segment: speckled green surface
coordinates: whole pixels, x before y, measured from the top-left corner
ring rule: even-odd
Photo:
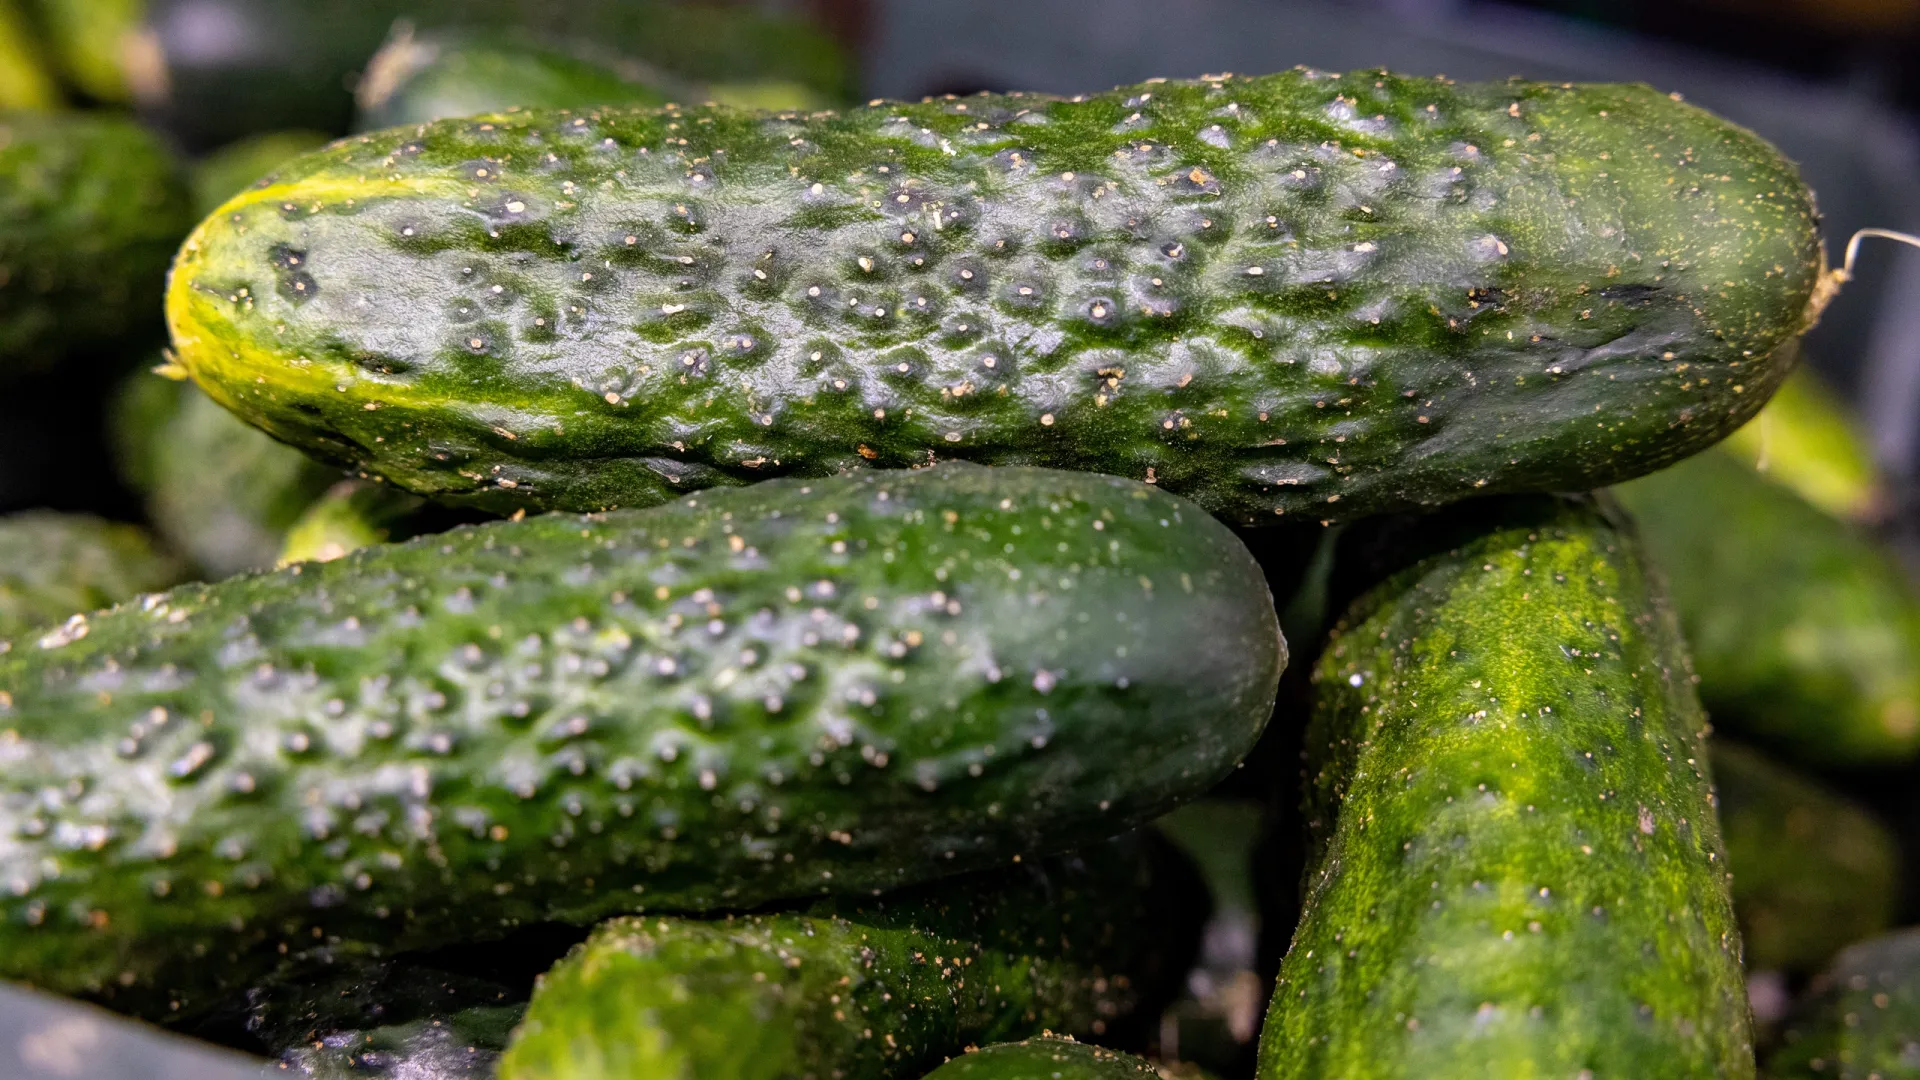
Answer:
[[[504,510],[654,504],[689,489],[950,458],[1078,468],[1155,481],[1234,521],[1342,517],[1502,491],[1587,488],[1655,469],[1717,440],[1755,412],[1792,362],[1774,351],[1808,325],[1821,256],[1809,194],[1786,161],[1755,136],[1640,85],[1453,84],[1385,74],[1293,73],[1139,85],[1077,100],[990,95],[806,115],[687,109],[501,115],[370,134],[307,157],[207,219],[176,260],[167,309],[180,359],[217,400],[287,441],[418,491]]]
[[[128,335],[158,338],[157,309],[169,255],[192,226],[189,199],[175,163],[160,142],[133,122],[109,114],[70,112],[32,113],[0,113],[0,287],[0,378],[26,365],[51,365],[67,348],[110,341]]]
[[[1150,1062],[1132,1055],[1066,1039],[1038,1037],[1021,1042],[993,1045],[959,1056],[927,1075],[927,1080],[1157,1080],[1162,1075]]]
[[[1784,1029],[1782,1044],[1766,1059],[1767,1080],[1914,1080],[1920,1076],[1920,930],[1910,929],[1856,944],[1842,952],[1830,969],[1817,978]]]
[[[243,949],[332,936],[392,951],[497,935],[521,921],[591,921],[618,911],[747,908],[770,900],[898,886],[1110,835],[1206,790],[1241,759],[1266,725],[1285,653],[1263,578],[1239,540],[1195,506],[1130,480],[1043,470],[990,470],[958,464],[927,470],[777,482],[599,518],[551,516],[458,530],[325,563],[175,590],[0,654],[0,976],[115,998],[130,1009],[191,1010],[255,974]]]
[[[821,902],[805,913],[746,916],[717,921],[642,915],[610,921],[545,978],[501,1067],[501,1080],[913,1080],[971,1044],[1052,1031],[1084,1035],[1103,1032],[1146,1000],[1162,1002],[1181,981],[1197,940],[1204,903],[1183,925],[1169,918],[1165,894],[1202,888],[1189,867],[1161,846],[1125,839],[999,871],[944,881],[878,899]]]
[[[1618,498],[1638,519],[1647,552],[1667,580],[1698,674],[1700,696],[1721,727],[1809,760],[1832,764],[1910,760],[1920,748],[1920,603],[1899,565],[1864,532],[1852,528],[1757,472],[1734,453],[1718,449],[1617,489]]]
[[[157,549],[150,536],[138,527],[86,515],[31,511],[0,517],[0,638],[15,637],[61,622],[73,614],[90,612],[175,584],[185,576],[180,562]]]
[[[1348,610],[1315,670],[1316,699],[1308,739],[1307,817],[1319,851],[1307,878],[1303,915],[1280,973],[1261,1039],[1261,1080],[1467,1077],[1752,1078],[1754,1065],[1736,928],[1702,740],[1707,726],[1690,684],[1679,633],[1616,514],[1583,501],[1536,497],[1474,507],[1424,531],[1451,530],[1452,546],[1387,579]]]
[[[1732,894],[1743,937],[1749,971],[1780,970],[1804,975],[1818,968],[1844,946],[1886,930],[1891,925],[1899,896],[1900,870],[1896,837],[1863,806],[1820,783],[1737,743],[1716,738],[1710,752],[1719,798],[1719,814],[1732,877]]]

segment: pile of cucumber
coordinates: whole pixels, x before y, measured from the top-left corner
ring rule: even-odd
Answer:
[[[1454,82],[1371,71],[1164,79],[1072,98],[1011,94],[847,106],[848,68],[824,36],[759,16],[651,3],[545,21],[535,6],[13,0],[0,19],[0,382],[92,395],[112,454],[141,523],[38,510],[0,518],[0,977],[256,1055],[263,1075],[408,1080],[976,1080],[1920,1077],[1920,951],[1901,919],[1897,838],[1850,786],[1900,776],[1920,750],[1920,601],[1874,531],[1888,501],[1843,407],[1798,367],[1800,341],[1845,277],[1827,266],[1812,195],[1773,147],[1648,86]],[[181,25],[222,17],[255,52],[211,57]]]

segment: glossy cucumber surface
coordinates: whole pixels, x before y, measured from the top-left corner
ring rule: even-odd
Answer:
[[[955,1058],[927,1075],[927,1080],[1158,1080],[1162,1075],[1152,1063],[1136,1056],[1068,1039],[1040,1037],[1017,1043],[1006,1043],[985,1047]]]
[[[1280,972],[1262,1035],[1260,1080],[1466,1076],[1748,1078],[1755,1074],[1740,948],[1703,741],[1707,725],[1694,694],[1678,629],[1617,510],[1579,498],[1532,497],[1463,507],[1414,525],[1425,552],[1349,607],[1315,668],[1314,713],[1308,736],[1306,813],[1314,843],[1301,920]]]
[[[254,978],[279,944],[334,940],[380,955],[496,936],[526,922],[590,922],[621,911],[745,909],[772,901],[888,889],[1112,835],[1207,790],[1248,752],[1267,722],[1285,649],[1259,568],[1229,531],[1191,504],[1132,481],[1088,474],[948,465],[929,470],[776,482],[603,517],[550,516],[503,522],[157,596],[0,650],[0,976],[114,999],[130,1010],[190,1013]]]
[[[591,509],[662,502],[690,489],[946,459],[1069,467],[1153,481],[1234,522],[1347,517],[1506,491],[1585,489],[1651,471],[1707,446],[1751,417],[1792,364],[1792,339],[1812,321],[1823,259],[1810,195],[1783,157],[1752,134],[1643,86],[1480,83],[1298,70],[1274,75],[1146,84],[1069,100],[1013,95],[774,115],[710,108],[515,113],[372,133],[306,157],[208,217],[177,258],[167,306],[179,358],[215,399],[285,441],[418,492],[490,507]]]

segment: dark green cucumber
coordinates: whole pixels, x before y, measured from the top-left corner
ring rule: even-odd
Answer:
[[[1677,629],[1617,512],[1587,501],[1539,497],[1484,504],[1418,526],[1431,554],[1390,577],[1348,609],[1314,671],[1316,694],[1308,741],[1307,816],[1316,847],[1300,922],[1278,980],[1261,1039],[1261,1080],[1332,1077],[1752,1077],[1754,1069],[1741,957],[1702,740],[1706,730]]]
[[[131,121],[103,114],[71,112],[27,113],[0,114],[0,379],[29,365],[51,364],[72,348],[137,335],[159,336],[155,313],[171,251],[192,226],[190,205],[175,162],[158,140]]]
[[[213,578],[275,566],[289,533],[310,505],[341,479],[340,470],[320,464],[236,419],[193,386],[142,372],[131,377],[121,391],[116,411],[116,451],[124,474],[145,497],[148,515],[161,535]]]
[[[225,146],[195,162],[191,170],[191,181],[196,212],[203,216],[256,182],[266,182],[281,164],[322,146],[329,141],[328,136],[308,131],[277,131],[250,137]]]
[[[588,0],[560,5],[540,0],[149,0],[142,50],[131,53],[123,74],[147,116],[193,148],[210,148],[249,134],[294,127],[341,133],[349,129],[354,103],[349,88],[397,21],[406,20],[423,29],[466,28],[491,32],[555,35],[593,41],[685,79],[710,83],[776,78],[812,87],[835,101],[852,96],[855,71],[844,51],[821,31],[801,20],[741,6],[642,0]],[[222,33],[220,49],[205,47],[210,27]]]
[[[1797,1004],[1779,1046],[1768,1056],[1765,1073],[1769,1080],[1913,1080],[1920,1075],[1920,929],[1909,929],[1858,943],[1843,951]]]
[[[1294,73],[1149,84],[1078,99],[984,96],[799,116],[711,108],[518,113],[374,133],[304,158],[208,218],[177,259],[167,307],[180,359],[215,399],[285,441],[415,491],[501,509],[642,506],[696,488],[949,458],[1078,468],[1155,481],[1234,521],[1352,516],[1500,491],[1585,488],[1648,472],[1710,444],[1751,416],[1793,362],[1785,347],[1811,320],[1822,257],[1809,195],[1786,161],[1753,135],[1639,85],[1452,84],[1371,73]]]
[[[0,639],[19,637],[37,629],[49,628],[75,614],[103,609],[142,593],[163,590],[184,578],[180,562],[158,550],[148,535],[136,526],[113,523],[87,515],[34,511],[0,517]]]
[[[251,971],[251,950],[331,936],[386,953],[499,934],[520,922],[593,920],[620,911],[746,908],[773,900],[894,887],[1110,835],[1207,789],[1248,751],[1267,721],[1285,651],[1260,571],[1230,532],[1192,505],[1136,482],[1088,474],[948,465],[929,470],[775,482],[604,517],[553,516],[501,523],[172,593],[92,618],[0,656],[0,976],[121,999],[130,1010],[201,1007]]]
[[[927,1075],[927,1080],[1159,1080],[1162,1074],[1150,1061],[1125,1053],[1057,1037],[1039,1037],[1016,1043],[1005,1043],[974,1050],[955,1058]]]
[[[360,549],[389,541],[422,507],[422,500],[385,486],[357,480],[340,482],[312,503],[289,528],[276,565],[282,566],[305,561],[328,562]]]
[[[356,129],[363,131],[513,109],[585,109],[607,105],[661,105],[673,99],[694,100],[693,89],[638,62],[611,55],[587,43],[529,40],[528,35],[484,35],[447,31],[418,34],[405,24],[374,55],[356,90]]]
[[[1920,604],[1892,557],[1864,535],[1760,474],[1731,452],[1715,451],[1617,489],[1619,498],[1637,517],[1648,554],[1665,574],[1699,675],[1701,698],[1722,727],[1790,751],[1797,757],[1832,763],[1905,760],[1920,750]]]
[[[1891,925],[1900,891],[1897,839],[1863,806],[1739,744],[1716,740],[1711,749],[1721,825],[1732,876],[1732,892],[1749,970],[1807,973],[1818,968],[1843,946],[1884,931]]]
[[[773,1080],[830,1076],[845,1080],[912,1080],[975,1042],[1017,1038],[1047,1030],[1086,1035],[1105,1031],[1180,983],[1198,935],[1200,920],[1171,918],[1165,901],[1199,889],[1191,869],[1168,849],[1132,838],[1089,847],[1077,853],[933,884],[876,899],[823,901],[805,912],[707,920],[642,915],[612,920],[544,978],[500,1070],[501,1080]]]

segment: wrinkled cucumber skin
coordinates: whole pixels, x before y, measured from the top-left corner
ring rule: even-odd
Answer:
[[[610,921],[545,978],[501,1067],[501,1080],[781,1080],[808,1076],[844,1080],[912,1080],[973,1044],[1049,1032],[1097,1034],[1163,1002],[1182,981],[1197,942],[1205,905],[1180,902],[1202,887],[1189,864],[1155,837],[1133,836],[1058,856],[873,898],[823,900],[804,912],[707,919],[637,915]]]
[[[1316,667],[1314,711],[1307,738],[1307,819],[1318,853],[1307,876],[1302,918],[1280,972],[1261,1039],[1260,1080],[1465,1077],[1750,1078],[1755,1074],[1740,948],[1703,742],[1707,724],[1695,697],[1678,631],[1619,511],[1582,500],[1532,497],[1479,505],[1423,527],[1436,551],[1378,585],[1349,608]]]
[[[842,112],[759,114],[714,107],[509,113],[373,132],[302,158],[207,218],[176,259],[167,307],[179,358],[215,399],[285,441],[414,491],[492,508],[597,509],[662,502],[690,489],[946,459],[1077,468],[1154,481],[1234,522],[1350,517],[1498,492],[1587,489],[1654,470],[1714,442],[1754,414],[1793,362],[1781,348],[1810,323],[1823,258],[1810,195],[1788,162],[1753,135],[1641,85],[1493,83],[1298,72],[1141,85],[1071,100],[1016,95],[875,105]]]
[[[1188,502],[1119,477],[952,464],[928,470],[779,481],[601,517],[548,516],[485,525],[207,586],[187,586],[0,651],[0,976],[108,998],[130,1011],[190,1012],[257,975],[256,958],[331,938],[382,954],[496,936],[523,922],[591,922],[617,912],[751,908],[775,900],[891,888],[1110,836],[1201,793],[1233,769],[1267,725],[1285,651],[1259,567],[1231,532]]]
[[[1129,1054],[1061,1038],[1039,1037],[1022,1042],[989,1046],[957,1057],[927,1075],[926,1080],[1159,1080],[1161,1073],[1148,1061]]]

